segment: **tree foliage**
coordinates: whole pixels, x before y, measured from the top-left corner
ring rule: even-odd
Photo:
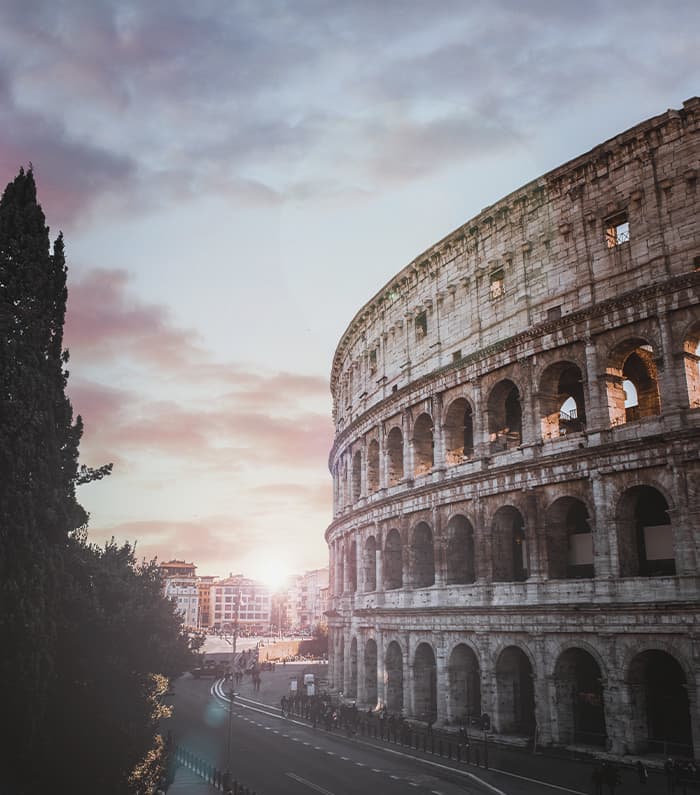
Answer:
[[[0,697],[5,725],[10,728],[4,748],[3,784],[11,792],[127,793],[138,789],[131,772],[156,748],[155,729],[160,712],[159,695],[168,679],[190,666],[189,642],[171,603],[163,598],[156,562],[136,562],[133,547],[110,542],[101,548],[89,543],[84,530],[88,517],[76,499],[75,487],[110,474],[111,464],[94,469],[77,465],[82,426],[66,394],[68,353],[62,349],[67,292],[63,238],[59,235],[51,248],[44,216],[37,199],[33,171],[21,172],[7,187],[0,201],[0,650]]]

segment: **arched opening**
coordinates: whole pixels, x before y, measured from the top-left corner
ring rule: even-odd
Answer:
[[[466,399],[461,398],[454,401],[450,406],[446,415],[444,428],[446,465],[452,465],[459,464],[473,456],[474,448],[473,425],[473,419],[471,407]]]
[[[365,541],[364,554],[364,590],[367,592],[376,591],[376,552],[377,548],[375,536],[371,536]]]
[[[465,644],[458,644],[450,655],[448,666],[449,690],[449,720],[454,723],[469,723],[469,718],[476,718],[481,716],[481,708],[480,671],[477,658],[473,650]]]
[[[368,639],[365,644],[364,659],[365,687],[365,696],[367,704],[373,707],[377,704],[378,693],[377,692],[377,669],[378,655],[376,642],[372,639]]]
[[[369,443],[367,451],[367,488],[369,493],[373,493],[379,490],[379,444],[376,439],[372,439]]]
[[[447,526],[448,541],[447,546],[447,573],[446,578],[447,584],[467,584],[475,581],[474,538],[474,532],[471,523],[462,515],[457,515],[451,518]]]
[[[390,487],[398,484],[403,480],[404,476],[403,436],[400,427],[393,427],[389,433],[387,439],[387,448],[388,484]]]
[[[347,549],[347,561],[346,565],[347,573],[347,590],[353,593],[357,591],[357,546],[355,541],[352,541]]]
[[[497,384],[492,390],[488,400],[488,426],[491,452],[497,452],[520,446],[522,439],[522,415],[519,390],[511,380],[505,379]]]
[[[506,734],[532,735],[535,728],[534,676],[531,664],[526,654],[519,647],[509,646],[499,656],[496,668],[498,722],[499,732]]]
[[[580,744],[600,747],[604,747],[607,739],[605,721],[602,678],[600,667],[591,654],[581,648],[570,648],[558,658],[554,673],[555,679],[559,742],[563,744]]]
[[[385,692],[386,706],[388,711],[393,714],[400,714],[403,710],[403,655],[400,646],[395,640],[388,645],[385,657]]]
[[[607,371],[608,381],[608,406],[611,424],[617,425],[657,415],[661,413],[657,370],[652,346],[645,339],[634,339],[623,342],[612,353]]]
[[[593,536],[588,518],[588,512],[584,503],[572,497],[562,497],[554,502],[547,511],[545,519],[546,523],[546,536],[548,560],[548,574],[551,579],[593,578],[594,574],[593,549]]]
[[[621,576],[670,576],[676,573],[674,538],[667,501],[659,491],[650,486],[635,486],[624,493],[620,503],[618,514],[618,545]]]
[[[413,530],[410,553],[411,586],[415,588],[427,587],[433,585],[435,581],[434,549],[432,532],[429,526],[424,522],[420,522]]]
[[[431,646],[427,643],[420,643],[417,648],[414,659],[413,671],[414,677],[414,710],[415,716],[419,721],[434,722],[437,717],[437,670],[435,654]]]
[[[392,529],[387,534],[385,543],[384,566],[384,586],[385,590],[399,589],[403,587],[403,554],[401,538],[398,529]]]
[[[356,502],[360,499],[361,493],[361,482],[362,460],[361,452],[359,450],[354,453],[352,461],[353,461],[352,470],[352,491],[353,501]]]
[[[700,406],[700,324],[696,324],[687,335],[683,347],[683,355],[689,405],[692,409]]]
[[[350,669],[349,674],[349,680],[347,684],[347,691],[345,695],[349,698],[356,699],[357,697],[358,665],[357,637],[353,637],[351,643],[350,650],[349,665]]]
[[[434,464],[433,421],[429,414],[424,413],[419,416],[414,425],[413,438],[414,464],[414,475],[419,476],[430,472]]]
[[[517,582],[526,580],[528,576],[528,555],[523,518],[518,510],[510,506],[504,506],[497,511],[494,517],[492,527],[492,536],[493,578],[494,582]]]
[[[693,757],[693,748],[690,709],[686,676],[679,662],[668,653],[658,650],[649,650],[636,655],[630,666],[628,680],[632,710],[633,753],[650,753],[676,757]]]
[[[540,395],[541,429],[543,439],[550,439],[581,431],[585,428],[586,418],[582,373],[578,366],[570,362],[558,362],[545,369],[540,382]]]

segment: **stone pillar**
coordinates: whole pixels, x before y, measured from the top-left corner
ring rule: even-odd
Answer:
[[[551,700],[552,690],[552,683],[544,668],[545,662],[548,658],[546,651],[545,639],[543,635],[537,635],[533,639],[536,666],[534,672],[534,685],[535,716],[537,727],[537,744],[547,745],[552,742],[552,727],[553,705]]]
[[[433,538],[434,556],[435,585],[441,587],[445,585],[446,581],[446,557],[445,540],[443,536],[442,520],[441,513],[437,506],[432,509]]]
[[[357,704],[366,705],[366,682],[365,659],[365,648],[366,638],[364,632],[357,633],[357,683],[356,700]]]
[[[435,644],[436,664],[436,687],[437,713],[436,726],[444,726],[448,720],[449,712],[449,705],[448,701],[449,685],[446,642],[444,631],[434,635],[433,636]]]
[[[692,529],[699,527],[700,513],[699,506],[688,506],[687,497],[692,491],[692,487],[688,482],[688,468],[681,462],[672,461],[668,465],[672,472],[673,491],[676,501],[676,506],[668,511],[673,532],[674,542],[674,549],[677,573],[683,575],[697,575],[699,555],[697,534]],[[691,478],[695,475],[694,471]]]
[[[619,570],[619,563],[617,537],[617,531],[615,519],[615,506],[612,502],[604,478],[596,471],[591,470],[589,475],[591,487],[592,499],[596,517],[592,517],[594,570],[595,578],[605,578],[616,577]]]
[[[404,475],[404,480],[414,481],[414,461],[413,440],[412,436],[413,432],[413,427],[412,418],[406,409],[402,414],[403,453]]]
[[[379,490],[385,490],[388,485],[387,467],[386,434],[385,424],[382,422],[379,427],[378,437],[379,451],[379,471],[378,475],[379,479]]]
[[[445,455],[445,449],[442,405],[442,395],[437,394],[432,396],[431,405],[431,410],[433,421],[433,471],[442,471],[446,468]]]
[[[668,313],[659,313],[658,319],[661,336],[662,350],[662,359],[656,358],[657,369],[659,381],[661,410],[663,416],[672,413],[677,413],[681,407],[681,402],[680,398],[682,385],[679,381],[685,377],[684,369],[680,366],[683,360],[677,356],[673,341],[672,333]],[[682,343],[678,352],[682,354]]]
[[[410,634],[404,632],[403,665],[403,713],[407,716],[414,716],[415,713],[413,696],[414,692],[414,687],[413,666],[411,660],[411,651]]]
[[[606,728],[608,739],[608,749],[612,754],[620,755],[630,752],[638,752],[643,749],[637,749],[637,737],[642,736],[646,737],[647,728],[645,719],[643,726],[635,725],[635,721],[640,717],[633,708],[633,701],[635,697],[634,688],[641,690],[641,686],[625,684],[622,680],[612,675],[608,675],[603,690],[603,699]]]
[[[385,680],[385,653],[383,633],[379,627],[375,627],[375,638],[377,646],[377,705],[382,707],[386,703]]]
[[[355,558],[354,562],[355,568],[355,575],[356,593],[364,593],[364,568],[362,563],[364,550],[363,545],[363,533],[356,531],[355,536],[356,541],[355,546]]]
[[[533,577],[542,578],[545,572],[542,569],[542,559],[539,548],[539,524],[540,520],[536,495],[533,491],[528,490],[525,495],[525,537],[527,545],[527,556],[528,578]]]
[[[473,415],[473,426],[474,458],[478,459],[488,457],[490,453],[487,408],[484,403],[480,380],[476,380],[473,384],[473,402],[474,406]]]
[[[383,580],[383,541],[382,534],[378,526],[375,525],[376,553],[376,591],[381,592],[385,591]]]
[[[586,405],[586,428],[588,432],[594,431],[598,432],[609,424],[607,414],[604,410],[607,405],[607,392],[601,388],[605,382],[600,380],[600,373],[596,346],[594,340],[590,337],[585,337],[585,356],[586,364],[584,376],[584,390]]]

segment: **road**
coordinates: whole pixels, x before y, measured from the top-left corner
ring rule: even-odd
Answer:
[[[226,767],[229,721],[231,729],[232,770],[239,781],[260,795],[311,795],[315,792],[327,795],[387,794],[414,792],[435,795],[477,794],[502,795],[587,795],[591,792],[590,765],[572,760],[521,753],[495,746],[490,753],[491,769],[449,762],[446,758],[413,752],[399,745],[377,742],[358,736],[349,739],[344,733],[313,729],[306,721],[282,717],[276,705],[288,686],[290,674],[299,674],[311,666],[288,666],[284,669],[278,665],[276,673],[263,675],[261,691],[254,694],[248,679],[240,686],[232,713],[222,684],[185,675],[175,684],[174,714],[163,729],[170,728],[177,743],[223,771]],[[665,780],[657,773],[642,790],[632,769],[623,770],[623,782],[615,795],[654,795],[666,791]]]

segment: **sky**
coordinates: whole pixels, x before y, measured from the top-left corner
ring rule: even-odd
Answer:
[[[224,576],[235,572],[266,579],[328,565],[324,533],[332,517],[332,492],[327,460],[333,436],[329,379],[334,348],[354,315],[392,276],[428,247],[507,193],[651,116],[677,107],[700,90],[700,4],[693,2],[509,0],[439,0],[149,1],[3,0],[0,4],[0,181],[3,186],[31,162],[52,238],[64,231],[70,291],[64,341],[70,352],[69,395],[85,424],[80,461],[90,466],[115,463],[111,477],[79,487],[79,499],[90,514],[89,539],[136,542],[137,557],[194,561],[198,574]]]

